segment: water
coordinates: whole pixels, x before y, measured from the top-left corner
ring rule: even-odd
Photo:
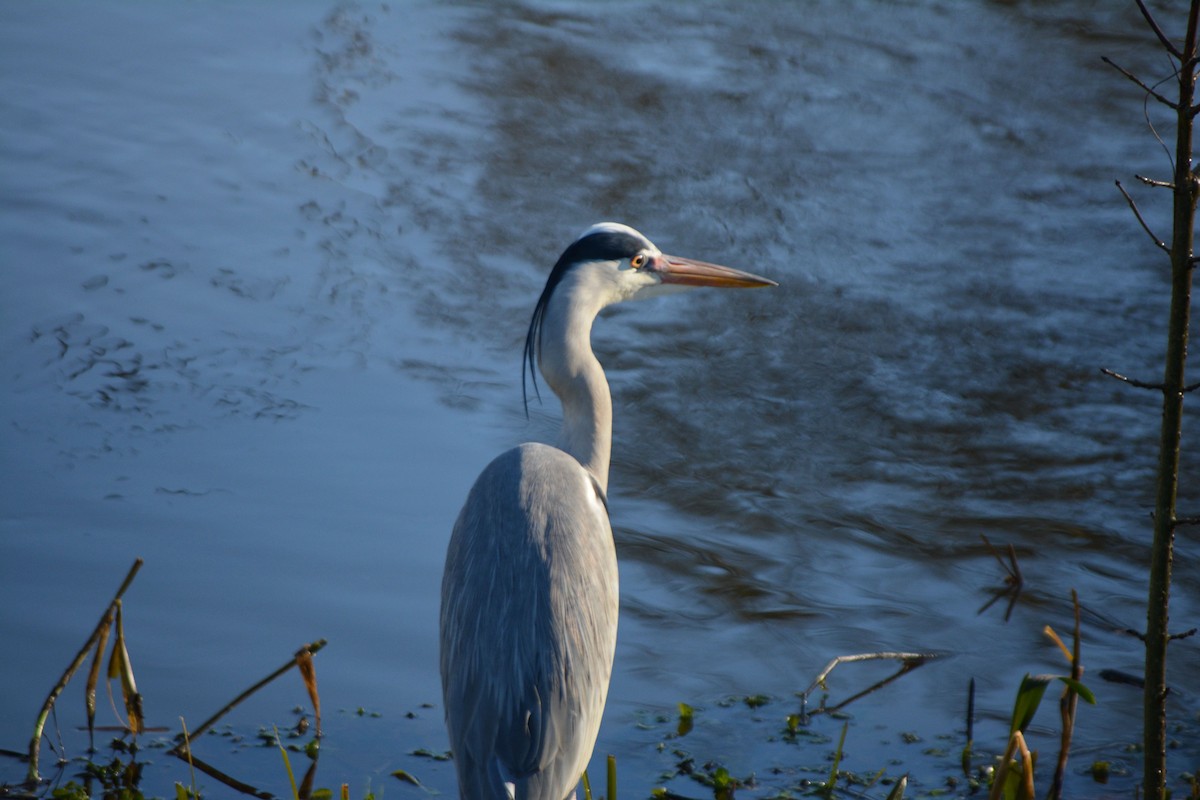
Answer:
[[[437,791],[454,792],[450,767],[407,753],[445,748],[436,672],[436,592],[449,527],[475,474],[497,451],[525,439],[554,438],[557,403],[520,407],[519,352],[530,310],[553,259],[578,231],[601,218],[631,223],[668,251],[741,267],[779,280],[773,291],[700,293],[618,308],[597,323],[594,343],[613,385],[616,415],[610,504],[622,570],[622,617],[615,678],[597,752],[618,754],[623,794],[643,797],[680,748],[761,780],[752,797],[793,785],[818,752],[781,745],[777,735],[799,692],[834,655],[887,649],[937,651],[945,657],[853,706],[846,768],[871,773],[900,758],[931,789],[954,768],[968,679],[979,682],[977,744],[998,748],[1021,674],[1066,669],[1041,628],[1069,631],[1071,587],[1085,604],[1083,660],[1101,704],[1081,709],[1071,779],[1077,795],[1127,794],[1135,776],[1098,788],[1084,772],[1097,757],[1137,770],[1140,691],[1099,679],[1101,669],[1140,672],[1141,644],[1112,629],[1142,626],[1157,417],[1155,399],[1100,376],[1101,366],[1152,380],[1161,368],[1168,271],[1111,184],[1120,177],[1164,236],[1168,197],[1135,187],[1134,173],[1166,177],[1170,164],[1148,127],[1138,91],[1099,60],[1104,55],[1157,80],[1166,70],[1133,7],[835,3],[811,5],[530,2],[492,7],[403,4],[4,6],[0,225],[4,444],[0,451],[5,641],[18,656],[0,666],[0,746],[21,749],[41,701],[136,555],[147,561],[125,604],[131,653],[151,725],[195,724],[311,639],[330,639],[317,664],[327,728],[317,783],[410,792],[387,775],[403,767]],[[1197,766],[1196,644],[1173,647],[1174,775]],[[229,719],[235,734],[292,721],[287,709],[307,702],[297,681],[271,687]],[[1181,631],[1197,619],[1197,541],[1188,529],[1179,535],[1172,620]],[[274,754],[207,743],[210,760],[278,793],[285,784]],[[1006,621],[1003,601],[980,613],[1004,577],[979,537],[1016,549],[1028,585]],[[658,752],[680,700],[698,707],[696,730]],[[162,795],[183,771],[154,751],[144,787]],[[80,754],[78,686],[58,715],[73,756]],[[879,672],[845,666],[830,687],[836,700]],[[1055,751],[1056,712],[1047,706],[1034,731],[1043,754]],[[1196,454],[1185,454],[1182,509],[1197,508]],[[724,699],[761,692],[774,700],[756,712]],[[817,718],[814,732],[835,737],[841,725]],[[671,788],[697,796],[705,790],[680,777]],[[1165,10],[1163,27],[1180,29],[1183,14]]]

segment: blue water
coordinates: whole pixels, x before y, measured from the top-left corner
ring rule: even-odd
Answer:
[[[1167,265],[1129,215],[1114,178],[1166,236],[1169,202],[1134,180],[1171,167],[1146,118],[1138,90],[1099,60],[1104,55],[1155,80],[1166,74],[1134,7],[856,4],[8,4],[0,8],[0,747],[21,750],[38,708],[136,556],[147,561],[124,604],[131,654],[151,725],[194,724],[320,636],[330,645],[316,657],[327,731],[317,779],[421,793],[388,774],[409,769],[431,788],[453,794],[452,769],[408,753],[445,750],[436,673],[436,608],[441,562],[454,515],[480,467],[501,449],[526,439],[554,439],[558,406],[520,404],[520,345],[537,292],[558,253],[581,229],[602,218],[632,223],[667,251],[751,270],[780,281],[771,292],[697,293],[612,310],[593,339],[615,393],[611,508],[622,572],[622,622],[610,701],[597,754],[617,753],[623,794],[644,797],[680,747],[761,781],[738,796],[768,796],[795,783],[799,762],[821,760],[767,741],[798,706],[794,696],[836,655],[906,649],[946,655],[852,707],[847,769],[873,773],[897,757],[930,789],[955,770],[960,741],[942,759],[900,744],[897,732],[961,736],[968,678],[979,683],[977,743],[996,750],[1024,672],[1065,671],[1061,656],[1040,631],[1072,626],[1069,590],[1082,599],[1085,663],[1100,704],[1080,710],[1073,789],[1126,796],[1136,779],[1140,692],[1099,678],[1102,669],[1139,673],[1158,411],[1151,393],[1138,393],[1100,375],[1101,366],[1153,380],[1162,366]],[[1172,775],[1195,768],[1198,672],[1194,639],[1175,644]],[[298,680],[287,678],[243,706],[228,720],[234,734],[293,722],[292,706],[308,704]],[[273,752],[208,744],[208,755],[244,780],[284,792]],[[1197,624],[1196,538],[1184,530],[1178,540],[1173,619],[1180,630]],[[981,613],[1004,574],[981,542],[1015,546],[1027,584],[1009,618],[1002,601]],[[57,715],[71,756],[81,755],[82,688],[72,685]],[[164,795],[183,767],[152,750],[144,788]],[[697,728],[659,753],[676,702],[698,707]],[[1057,711],[1048,704],[1034,729],[1042,753],[1056,752]],[[1195,447],[1184,455],[1182,508],[1197,507]],[[1094,759],[1128,764],[1106,790],[1085,774]],[[877,673],[847,666],[830,693],[844,696]],[[753,713],[723,699],[761,692],[774,701]],[[1149,121],[1168,140],[1169,120],[1150,109]],[[699,797],[704,788],[679,778],[670,787]],[[836,737],[840,723],[816,719],[814,729]],[[0,759],[0,781],[23,774]]]

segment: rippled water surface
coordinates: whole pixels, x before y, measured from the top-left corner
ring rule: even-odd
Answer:
[[[1072,588],[1085,606],[1083,658],[1100,705],[1081,709],[1072,779],[1077,795],[1129,795],[1132,777],[1098,788],[1086,768],[1101,757],[1136,774],[1141,691],[1099,678],[1100,671],[1141,672],[1141,644],[1116,630],[1142,627],[1158,413],[1154,400],[1101,376],[1101,366],[1152,379],[1161,368],[1168,267],[1130,216],[1112,181],[1170,174],[1137,90],[1099,60],[1106,55],[1156,81],[1168,73],[1133,5],[973,3],[676,3],[337,4],[7,4],[0,8],[0,367],[3,635],[9,655],[0,665],[0,748],[23,749],[38,707],[135,557],[147,562],[126,599],[125,625],[150,725],[199,721],[311,639],[329,638],[317,662],[327,729],[317,783],[386,786],[389,796],[421,793],[388,777],[401,767],[453,795],[450,766],[408,753],[445,750],[436,667],[436,596],[449,528],[476,472],[505,446],[556,435],[557,402],[522,408],[518,354],[533,303],[558,252],[589,223],[612,218],[637,226],[666,251],[745,268],[779,280],[770,292],[702,292],[614,309],[595,325],[594,345],[610,376],[616,409],[610,503],[622,573],[622,617],[615,678],[597,752],[618,754],[624,795],[646,796],[679,747],[760,779],[752,797],[795,786],[816,752],[779,746],[777,734],[813,677],[833,656],[877,650],[935,651],[947,656],[852,706],[847,769],[913,771],[924,792],[957,769],[968,678],[978,681],[976,744],[997,749],[1021,675],[1066,669],[1041,629],[1070,630]],[[1191,639],[1173,648],[1173,776],[1200,763],[1200,660]],[[235,735],[289,722],[304,693],[295,682],[274,686],[229,719]],[[1200,549],[1190,529],[1179,537],[1172,620],[1181,631],[1197,624]],[[285,784],[277,760],[210,744],[212,759],[277,793]],[[1005,599],[983,610],[1004,577],[980,537],[1016,551],[1027,585],[1006,619]],[[696,729],[658,752],[680,700],[698,707]],[[78,686],[58,714],[70,755],[80,754]],[[145,788],[165,794],[181,768],[153,751]],[[1133,187],[1148,219],[1166,236],[1168,197]],[[830,685],[831,699],[849,695],[878,675],[848,667]],[[1057,711],[1047,707],[1034,727],[1037,746],[1056,753]],[[1194,446],[1184,459],[1183,508],[1200,506]],[[755,712],[723,701],[753,693],[773,699]],[[814,732],[834,737],[841,724],[818,717]],[[1162,9],[1164,28],[1182,28],[1179,9]],[[0,761],[0,781],[21,775],[20,764]],[[673,790],[702,796],[704,787],[677,778]]]

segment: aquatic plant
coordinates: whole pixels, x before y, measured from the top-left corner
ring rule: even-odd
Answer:
[[[36,718],[27,754],[27,776],[21,791],[32,793],[44,784],[40,769],[40,751],[47,721],[60,696],[91,653],[92,659],[84,691],[89,746],[88,753],[95,753],[96,692],[111,633],[112,645],[105,674],[108,692],[119,732],[134,737],[132,741],[115,737],[109,744],[115,756],[106,763],[89,758],[83,768],[84,785],[71,781],[50,791],[51,797],[84,798],[91,796],[90,781],[99,782],[103,797],[141,798],[138,786],[143,765],[134,758],[139,750],[137,735],[156,730],[146,726],[142,706],[142,695],[138,692],[126,639],[122,598],[144,563],[140,558],[135,561],[113,597],[106,606],[95,628],[52,688]],[[320,703],[313,655],[326,646],[323,639],[302,646],[287,662],[231,700],[192,731],[181,716],[181,729],[167,753],[188,763],[190,783],[175,782],[176,797],[180,799],[201,797],[196,780],[197,769],[239,792],[261,797],[265,794],[197,758],[192,749],[197,738],[210,731],[217,722],[246,699],[294,667],[300,674],[314,710],[315,736],[302,750],[312,761],[298,791],[285,753],[285,761],[294,790],[311,796],[321,733]],[[111,682],[118,680],[125,716],[117,708]],[[12,787],[0,785],[0,796],[8,796]],[[278,731],[274,730],[268,741],[279,744]],[[308,730],[307,717],[298,726],[303,732]]]

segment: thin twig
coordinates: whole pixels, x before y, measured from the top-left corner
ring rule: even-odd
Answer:
[[[1171,640],[1179,640],[1189,638],[1197,633],[1199,629],[1193,628],[1181,633],[1171,634],[1168,638]]]
[[[1102,55],[1102,61],[1103,61],[1119,71],[1120,73],[1143,89],[1146,93],[1165,105],[1175,110],[1178,110],[1178,104],[1171,101],[1151,88],[1134,75],[1117,64],[1107,57]]]
[[[1032,754],[1028,747],[1022,732],[1018,730],[1013,732],[1012,737],[1016,742],[1022,765],[1022,791],[1021,796],[1030,800],[1035,799],[1034,770]]]
[[[207,731],[227,713],[247,698],[272,681],[293,667],[297,666],[297,657],[303,653],[314,654],[324,647],[327,642],[324,638],[303,647],[287,662],[276,670],[240,694],[194,730],[191,733],[189,738],[185,738],[181,735],[176,737],[178,744],[167,753],[177,756],[181,756],[190,751],[188,740],[195,740]]]
[[[927,661],[941,657],[938,653],[899,652],[895,651],[878,652],[838,656],[831,660],[813,681],[804,694],[811,694],[813,690],[822,686],[829,675],[836,667],[842,664],[874,660],[896,660],[906,662],[913,662],[914,667]]]
[[[107,627],[109,618],[114,608],[130,585],[143,563],[142,558],[137,558],[114,596],[105,609],[94,630],[46,698],[35,724],[35,729],[29,745],[29,767],[26,780],[33,785],[40,781],[40,776],[38,771],[41,739],[46,719],[53,708],[57,699],[77,670],[83,663],[96,641]]]
[[[1062,726],[1059,754],[1048,800],[1056,800],[1062,796],[1062,791],[1078,705],[1078,695],[1072,687],[1067,685],[1060,700],[1060,711]],[[1071,679],[1076,683],[1081,682],[1083,670],[1080,657],[1081,635],[1081,609],[1077,592],[1072,588],[1072,598],[1074,614],[1073,647],[1068,654],[1071,668]]]
[[[822,705],[812,714],[833,714],[861,698],[874,692],[889,684],[908,672],[925,663],[924,661],[916,662],[906,661],[892,674],[839,702],[831,706]]]
[[[1150,237],[1157,247],[1170,254],[1170,249],[1167,244],[1159,239],[1150,228],[1142,216],[1133,199],[1121,184],[1120,180],[1116,180],[1115,184],[1126,200],[1130,208],[1143,229]]]
[[[1007,574],[1005,583],[1012,583],[1017,579],[1009,564],[1007,564],[996,549],[990,542],[985,535],[980,534],[981,539],[987,548],[989,552]]]
[[[1008,598],[1008,603],[1004,615],[1004,622],[1010,621],[1012,612],[1015,607],[1015,603],[1020,599],[1021,589],[1019,585],[1013,584],[993,590],[993,596],[977,611],[977,615],[982,615],[1002,598]]]
[[[1153,179],[1139,174],[1135,174],[1136,179],[1149,186],[1161,188],[1174,189],[1174,185],[1172,182]]]
[[[1131,378],[1106,368],[1101,368],[1101,373],[1137,388],[1147,389],[1159,391],[1164,391],[1163,385],[1144,382],[1136,379]]]
[[[975,711],[975,693],[976,689],[974,676],[969,680],[968,691],[968,698],[966,714],[966,745],[964,749],[964,772],[969,766],[969,757],[973,742],[973,731]]]
[[[1160,28],[1143,2],[1143,0],[1134,0],[1146,21],[1161,43],[1166,50],[1177,59],[1183,60],[1183,55],[1171,42]]]
[[[1145,634],[1133,628],[1125,628],[1115,631],[1116,633],[1128,635],[1139,639],[1143,644],[1148,640]]]
[[[865,695],[870,693],[893,681],[907,672],[933,659],[940,658],[942,654],[934,653],[923,653],[886,651],[882,652],[858,654],[834,657],[824,668],[805,691],[799,694],[802,702],[802,708],[807,705],[808,696],[819,687],[824,688],[825,681],[833,670],[841,664],[875,660],[896,660],[901,662],[901,668],[895,673],[833,707],[820,709],[817,713],[830,712],[835,711]]]
[[[275,795],[240,781],[207,763],[199,758],[193,757],[191,761],[195,768],[239,793],[264,800],[277,800]]]
[[[1005,582],[1019,585],[1023,584],[1023,577],[1018,564],[1015,548],[1010,542],[1008,546],[1008,555],[1009,561],[1006,563],[987,537],[982,532],[979,536],[991,554],[998,562],[1008,575]]]
[[[1010,542],[1008,545],[1008,553],[1015,584],[1019,587],[1023,586],[1024,580],[1018,563],[1014,545]]]
[[[1200,525],[1200,516],[1189,516],[1185,517],[1177,517],[1174,523],[1176,527],[1181,526],[1187,526]]]
[[[1008,597],[1009,601],[1004,616],[1005,622],[1009,621],[1016,602],[1019,598],[1023,589],[1024,582],[1017,558],[1015,547],[1009,542],[1008,547],[1008,560],[1007,564],[985,534],[980,533],[980,537],[990,553],[997,561],[1006,573],[1005,582],[1006,586],[993,592],[993,597],[980,608],[977,614],[982,614],[1003,597]]]
[[[992,782],[992,786],[989,796],[989,800],[1001,800],[1006,783],[1007,775],[1011,768],[1012,759],[1017,747],[1016,737],[1020,731],[1014,731],[1007,743],[1005,752],[994,772]]]

